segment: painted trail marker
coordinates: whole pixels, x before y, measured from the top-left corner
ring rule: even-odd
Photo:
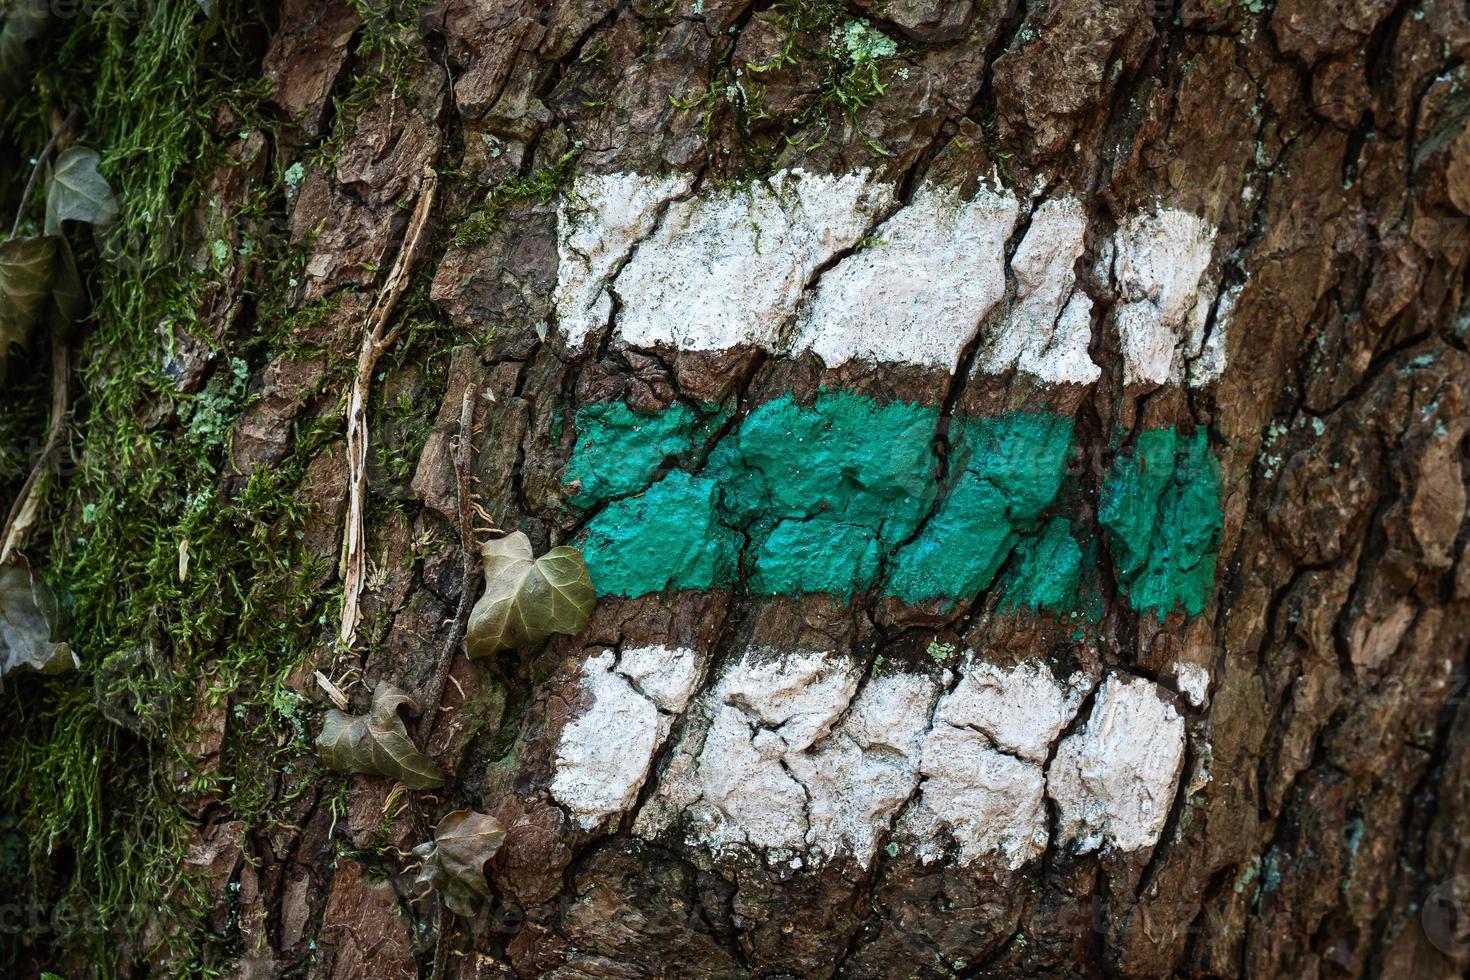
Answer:
[[[1074,272],[1090,228],[1082,203],[1068,196],[1022,202],[1012,191],[983,189],[967,199],[946,188],[922,186],[900,207],[893,187],[864,171],[832,176],[791,169],[738,187],[693,188],[689,175],[585,174],[576,178],[558,208],[557,324],[569,348],[578,350],[609,323],[617,297],[617,332],[634,347],[715,352],[748,345],[790,357],[811,350],[830,368],[851,361],[911,364],[952,374],[970,342],[980,335],[979,370],[994,374],[1016,370],[1047,384],[1089,384],[1100,372],[1090,357],[1093,303]],[[1114,311],[1102,327],[1114,333],[1128,383],[1208,385],[1225,369],[1228,322],[1239,288],[1221,289],[1211,272],[1216,231],[1190,212],[1161,207],[1126,215],[1111,233],[1098,236],[1092,292],[1112,295]],[[1030,212],[1027,229],[1007,267],[1006,245],[1021,222],[1023,209]]]
[[[569,506],[590,516],[578,540],[599,594],[634,597],[672,590],[740,590],[759,595],[889,596],[914,606],[952,607],[996,589],[1001,610],[1029,609],[1085,619],[1094,614],[1105,578],[1137,612],[1200,614],[1213,592],[1221,513],[1220,471],[1204,431],[1146,430],[1112,457],[1090,516],[1070,467],[1076,456],[1072,418],[1042,411],[949,419],[940,466],[938,408],[824,389],[806,404],[784,395],[754,407],[734,423],[723,407],[681,405],[646,413],[616,402],[582,405],[565,478]],[[930,671],[873,671],[853,656],[804,650],[744,649],[701,690],[710,656],[690,649],[649,646],[594,652],[578,679],[587,708],[559,731],[551,793],[570,818],[589,831],[632,816],[634,834],[805,866],[848,858],[867,868],[881,847],[925,861],[995,859],[1014,869],[1044,853],[1053,832],[1074,851],[1150,848],[1163,830],[1184,763],[1185,726],[1174,696],[1148,679],[1102,668],[1062,675],[1039,658],[1004,667],[974,659]],[[716,352],[748,345],[787,357],[812,352],[825,363],[906,364],[952,374],[976,339],[976,372],[1025,375],[1045,385],[1095,383],[1093,296],[1111,298],[1106,330],[1129,384],[1209,385],[1224,371],[1228,322],[1239,288],[1222,290],[1211,277],[1215,231],[1193,214],[1166,208],[1126,215],[1115,229],[1094,233],[1083,205],[1068,196],[1025,202],[1006,189],[970,196],[923,186],[901,207],[892,187],[861,173],[833,176],[787,171],[741,187],[696,188],[688,175],[580,175],[559,208],[558,330],[574,352],[610,328],[632,347]],[[1208,670],[1194,666],[1177,680],[1183,701],[1198,708],[1211,684]],[[1075,271],[1091,242],[1095,273],[1085,289]],[[1098,555],[1112,561],[1111,577],[1098,574]]]
[[[1014,870],[1044,853],[1050,834],[1046,798],[1058,809],[1058,835],[1079,853],[1106,847],[1127,851],[1153,846],[1162,831],[1183,765],[1184,720],[1161,689],[1147,679],[1112,672],[1098,680],[1080,671],[1061,678],[1039,660],[1006,667],[970,660],[939,676],[899,671],[877,674],[861,685],[862,665],[843,656],[803,651],[748,650],[696,697],[694,680],[701,657],[692,650],[642,647],[596,653],[584,662],[580,682],[590,707],[560,731],[551,794],[584,829],[592,830],[633,810],[677,715],[685,718],[656,788],[634,818],[633,833],[654,839],[671,833],[717,854],[753,851],[795,867],[846,858],[868,868],[885,839],[891,855],[903,850],[924,862],[943,859],[955,848],[961,865],[993,857]],[[1094,689],[1092,714],[1070,734],[1062,736]]]
[[[1074,450],[1071,418],[1043,413],[1013,413],[996,418],[955,418],[950,425],[948,474],[941,480],[934,446],[939,413],[935,408],[900,402],[883,405],[859,394],[824,391],[807,407],[786,396],[758,406],[712,446],[707,444],[725,419],[715,407],[702,416],[682,405],[649,415],[615,402],[585,406],[576,418],[577,442],[565,475],[574,507],[597,510],[579,539],[598,593],[631,597],[673,589],[727,589],[744,584],[754,594],[793,596],[823,592],[846,599],[871,589],[912,604],[965,602],[999,584],[1005,605],[1072,614],[1081,612],[1096,550],[1059,507]],[[1221,516],[1218,466],[1201,431],[1191,438],[1165,429],[1144,432],[1134,450],[1118,454],[1104,480],[1099,520],[1114,561],[1114,575],[1134,609],[1199,614],[1211,593]]]

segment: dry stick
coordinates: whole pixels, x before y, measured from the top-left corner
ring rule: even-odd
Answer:
[[[441,650],[435,673],[426,690],[423,702],[425,709],[420,719],[419,741],[421,750],[425,748],[448,677],[454,654],[465,631],[481,568],[477,560],[474,533],[474,505],[470,469],[476,405],[474,385],[468,385],[463,393],[458,440],[454,459],[457,489],[457,521],[461,542],[462,576],[461,594],[455,617]],[[445,914],[442,894],[438,900],[435,918],[435,951],[430,980],[442,980],[447,964],[450,934],[447,930],[455,920]]]
[[[372,376],[378,361],[402,330],[402,321],[389,331],[387,325],[400,298],[407,288],[413,267],[426,243],[425,231],[431,214],[437,185],[437,175],[431,167],[426,167],[420,183],[419,193],[402,248],[369,313],[362,340],[356,373],[346,412],[349,506],[340,567],[345,585],[339,637],[343,648],[351,648],[360,616],[359,602],[365,570],[363,533],[368,435],[366,407]]]
[[[34,191],[39,174],[60,141],[75,123],[80,113],[80,106],[72,109],[60,126],[52,135],[36,160],[24,189],[20,203],[10,234],[11,239],[16,237]]]
[[[461,593],[455,616],[441,650],[434,674],[426,688],[422,700],[424,711],[419,721],[420,749],[424,748],[433,726],[433,720],[446,685],[455,651],[465,631],[481,568],[477,560],[474,533],[474,506],[470,470],[476,402],[474,385],[467,385],[463,395],[458,440],[454,460],[457,489],[457,519],[461,545],[462,576]]]
[[[9,511],[0,540],[0,564],[6,563],[21,546],[35,518],[35,508],[39,506],[39,496],[35,492],[40,477],[50,458],[58,448],[63,430],[63,420],[69,404],[69,381],[68,350],[63,340],[53,333],[51,338],[52,370],[52,394],[47,442],[27,477]]]
[[[448,958],[448,950],[446,925],[454,921],[445,914],[443,899],[440,895],[436,908],[435,919],[435,953],[430,976],[430,980],[443,980]]]

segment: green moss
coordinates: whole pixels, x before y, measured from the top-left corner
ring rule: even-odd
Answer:
[[[223,163],[234,133],[214,134],[217,118],[237,120],[240,133],[271,125],[257,115],[265,84],[256,74],[267,11],[240,4],[213,20],[191,1],[96,11],[67,21],[34,79],[35,97],[7,105],[4,125],[11,144],[39,150],[51,106],[82,102],[82,141],[97,148],[123,206],[119,223],[97,251],[83,254],[96,304],[78,351],[71,449],[76,465],[52,484],[29,554],[60,594],[83,667],[72,675],[18,680],[0,693],[0,822],[25,864],[14,899],[42,909],[79,909],[96,928],[0,933],[0,960],[19,954],[76,967],[70,975],[112,975],[132,956],[156,958],[172,974],[219,972],[233,956],[239,935],[213,935],[201,924],[202,897],[182,858],[195,831],[188,807],[209,794],[252,832],[272,829],[271,788],[284,772],[303,791],[310,789],[312,764],[303,760],[303,706],[285,684],[331,611],[316,585],[322,570],[303,554],[300,537],[308,513],[297,488],[309,459],[341,435],[337,418],[298,427],[288,456],[226,496],[220,489],[230,462],[229,432],[250,399],[248,379],[283,348],[284,297],[299,255],[256,268],[241,306],[261,316],[214,349],[213,372],[199,394],[181,394],[163,368],[159,325],[203,339],[214,333],[197,319],[201,297],[233,268],[194,268],[182,232],[194,210],[209,214],[207,246],[229,225],[243,235],[224,255],[226,267],[288,253],[283,221],[286,184],[275,179],[228,215],[200,196],[205,176]],[[226,705],[225,743],[217,771],[201,769],[190,748],[196,716],[213,728]],[[150,951],[140,943],[159,922],[178,926],[153,933],[163,945]],[[154,650],[142,671],[126,670],[137,651]],[[180,578],[180,549],[188,553],[190,574]]]
[[[861,112],[885,93],[890,76],[908,69],[889,66],[898,51],[897,43],[867,19],[853,18],[840,0],[788,0],[756,15],[780,30],[781,42],[769,59],[734,69],[730,63],[736,45],[727,43],[707,84],[702,90],[669,97],[673,108],[698,114],[700,134],[709,142],[719,124],[727,119],[733,132],[727,134],[746,177],[768,176],[787,147],[798,142],[810,150],[822,145],[832,136],[839,119],[851,124],[857,139],[882,156],[890,154],[856,125]],[[789,118],[775,119],[767,104],[763,75],[801,65],[804,77],[821,77],[815,98]]]
[[[552,164],[529,175],[509,178],[492,185],[481,204],[456,223],[452,238],[453,244],[458,247],[473,247],[485,243],[494,231],[505,209],[516,202],[533,200],[543,205],[548,204],[571,176],[578,151],[574,148],[567,151]]]

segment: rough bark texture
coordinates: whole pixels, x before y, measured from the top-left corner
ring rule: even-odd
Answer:
[[[249,377],[213,493],[222,506],[249,492],[254,474],[290,471],[290,511],[238,535],[284,534],[310,578],[308,607],[283,614],[301,653],[269,662],[279,688],[304,698],[305,741],[282,731],[266,755],[242,731],[286,724],[252,701],[263,679],[211,675],[234,641],[226,631],[192,661],[163,643],[159,671],[189,676],[166,710],[171,736],[134,724],[118,750],[155,768],[187,820],[172,915],[144,913],[106,933],[120,973],[184,975],[209,964],[236,976],[391,977],[444,976],[1461,976],[1467,944],[1444,925],[1470,894],[1470,715],[1461,710],[1470,671],[1470,561],[1467,545],[1470,199],[1470,8],[1455,0],[1077,0],[811,3],[443,0],[398,18],[336,2],[286,1],[236,54],[255,121],[221,109],[209,123],[223,156],[180,224],[181,248],[204,273],[193,322],[152,356],[179,391],[198,392],[239,364]],[[337,680],[360,712],[379,680],[430,697],[465,586],[455,454],[466,390],[474,402],[474,497],[496,529],[525,531],[538,549],[579,541],[600,512],[574,506],[567,476],[587,407],[616,401],[645,414],[716,405],[729,414],[698,437],[715,447],[763,404],[837,391],[934,409],[942,468],[952,419],[1045,413],[1074,421],[1066,489],[1056,501],[1098,566],[1087,618],[1007,608],[999,582],[957,602],[902,602],[875,586],[842,594],[758,595],[746,560],[735,583],[602,599],[585,633],[473,663],[456,651],[442,695],[420,722],[428,754],[451,775],[443,790],[402,794],[385,778],[325,773],[309,746],[329,704],[312,671]],[[796,169],[894,185],[863,234],[933,187],[966,199],[1011,193],[1020,215],[1002,236],[1003,294],[951,370],[857,358],[831,367],[813,352],[635,346],[619,331],[630,291],[618,291],[580,349],[558,319],[559,229],[579,177],[624,173],[678,178],[604,280],[637,258],[677,204]],[[941,773],[927,770],[873,829],[870,858],[757,846],[712,847],[686,813],[659,824],[649,816],[699,748],[730,672],[819,655],[853,683],[802,749],[821,750],[880,677],[904,676],[949,692],[980,665],[1038,663],[1079,678],[1079,698],[1029,763],[986,729],[991,752],[1046,774],[1040,837],[1022,856],[903,836]],[[1098,515],[1111,466],[1137,451],[1141,433],[1168,428],[1206,438],[1222,487],[1214,573],[1202,611],[1134,609]],[[1212,229],[1206,276],[1230,304],[1222,374],[1198,386],[1129,378],[1118,326],[1125,298],[1108,281],[1119,227],[1166,206]],[[1135,677],[1182,719],[1183,758],[1145,846],[1081,846],[1058,799],[1061,762],[1116,683]],[[1012,263],[1044,199],[1076,200],[1086,225],[1075,281],[1090,301],[1092,380],[1043,383],[1011,365],[987,371],[989,324],[1021,299],[1025,269]],[[403,242],[426,167],[440,175],[432,237],[400,315],[417,323],[371,379],[366,580],[356,646],[337,648],[338,562],[348,490],[340,423],[363,323]],[[574,726],[597,702],[596,657],[606,678],[657,731],[631,800],[585,822],[552,789]],[[444,812],[464,807],[495,815],[509,834],[487,870],[492,895],[476,918],[445,916],[414,888],[410,853]],[[58,847],[14,804],[38,902],[58,901],[97,853]],[[91,969],[74,935],[42,927],[17,936],[15,972]],[[631,680],[630,650],[690,650],[690,688],[665,703]],[[6,699],[91,698],[106,651],[78,643],[78,676],[14,679]],[[64,473],[38,554],[84,532],[85,491],[66,495]],[[189,422],[152,394],[134,406],[159,444],[184,438]],[[844,34],[853,23],[881,33],[872,88]],[[797,286],[808,301],[858,245],[824,256]],[[106,345],[81,341],[81,386],[108,378]],[[139,786],[100,775],[101,815]],[[178,539],[137,526],[134,548],[172,553]],[[261,195],[281,222],[263,238],[246,208]],[[24,719],[9,710],[0,733],[18,740]],[[209,244],[222,240],[233,258],[209,264]],[[237,248],[242,238],[266,242],[279,256]],[[681,465],[666,459],[635,490]],[[109,424],[78,409],[76,429]]]

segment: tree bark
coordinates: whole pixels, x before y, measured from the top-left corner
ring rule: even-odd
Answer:
[[[281,607],[300,652],[234,676],[229,633],[193,660],[162,640],[163,673],[187,681],[160,732],[118,729],[115,748],[163,781],[188,837],[157,901],[107,926],[114,971],[132,975],[485,976],[1460,976],[1470,949],[1459,922],[1469,900],[1470,621],[1467,249],[1470,245],[1470,11],[1460,2],[1181,0],[580,2],[445,0],[412,10],[289,0],[242,44],[240,80],[265,79],[208,122],[219,148],[180,217],[178,270],[208,283],[167,357],[181,392],[248,371],[211,499],[238,508],[269,478],[289,505],[187,574],[254,582],[252,538],[278,540],[308,580],[305,608]],[[478,571],[464,561],[466,530],[580,548],[600,597],[589,626],[532,649],[470,661],[457,641]],[[409,728],[449,781],[427,792],[323,769],[310,745],[330,704],[314,673],[339,686],[359,713],[384,680],[424,702]],[[416,885],[414,849],[449,810],[490,813],[507,829],[476,916],[454,916]],[[86,853],[45,853],[30,789],[12,814],[44,901],[86,901]],[[76,432],[106,434],[107,323],[126,312],[100,304],[78,354]],[[17,678],[6,699],[100,698],[109,652],[79,643],[76,675]],[[42,928],[16,934],[15,973],[92,969],[81,934]],[[74,555],[97,459],[51,489],[53,531],[29,551]],[[364,384],[363,548],[344,557],[353,477],[345,442],[354,381]],[[153,394],[136,406],[156,441],[187,440],[193,423]],[[357,355],[401,272],[382,359],[356,380]],[[175,527],[134,529],[137,551],[180,548]],[[114,808],[141,784],[101,772],[99,793]],[[305,738],[290,738],[285,697],[300,697]],[[19,760],[23,722],[12,712],[0,731]],[[341,617],[344,588],[361,589],[354,630]],[[436,185],[423,242],[411,217]],[[114,635],[146,647],[142,616]],[[195,29],[246,16],[225,3]],[[231,257],[198,272],[214,241]]]

